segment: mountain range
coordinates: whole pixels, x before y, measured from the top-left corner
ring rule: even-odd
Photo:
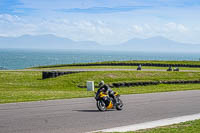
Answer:
[[[118,45],[121,49],[123,48],[127,50],[148,51],[166,52],[200,52],[200,45],[194,44],[192,44],[182,43],[167,39],[163,37],[159,36],[156,36],[158,37],[154,37],[145,39],[139,39],[137,38],[129,40],[123,43]]]
[[[14,48],[39,49],[89,49],[93,49],[100,45],[95,42],[91,41],[74,41],[70,39],[66,38],[63,38],[48,34],[49,35],[36,35],[38,36],[25,35],[18,37],[0,37],[0,48]]]
[[[190,44],[182,43],[170,40],[160,36],[144,39],[140,39],[136,38],[132,39],[120,44],[112,45],[101,45],[94,41],[76,41],[66,38],[58,37],[54,35],[46,34],[48,35],[38,35],[34,36],[30,35],[25,35],[18,37],[0,37],[0,48],[15,48],[36,49],[74,49],[101,50],[115,50],[136,51],[142,51],[155,52],[153,51],[162,52],[200,52],[200,45],[194,44]]]

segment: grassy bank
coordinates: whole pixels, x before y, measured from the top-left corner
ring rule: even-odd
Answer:
[[[81,65],[85,65],[92,64],[90,65],[101,64],[114,64],[123,63],[127,64],[134,63],[143,64],[147,63],[154,64],[177,64],[192,65],[200,65],[200,61],[153,61],[155,60],[143,61],[144,60],[138,61],[134,60],[132,61],[109,61],[101,62],[89,63],[85,63],[69,64],[65,64],[51,65],[45,66],[33,67],[36,68],[50,68],[63,67],[72,66]]]
[[[81,85],[85,85],[86,81],[90,80],[95,81],[96,86],[100,80],[104,80],[108,84],[115,82],[126,82],[147,81],[154,81],[177,80],[200,80],[200,73],[194,72],[142,72],[144,71],[137,72],[125,71],[93,72],[84,72],[67,75],[62,76],[55,78],[48,79],[42,80],[42,73],[34,71],[30,72],[30,71],[25,72],[15,71],[11,72],[5,71],[0,71],[0,103],[18,102],[29,101],[45,100],[50,99],[60,99],[82,97],[89,97],[93,96],[93,92],[87,92],[85,88],[80,88],[76,86]],[[119,92],[122,94],[135,94],[142,93],[163,92],[168,91],[187,90],[191,90],[200,89],[200,84],[171,85],[160,84],[160,85],[145,86],[131,87],[118,88],[114,88],[114,90]]]
[[[57,66],[53,67],[54,66],[49,67],[45,66],[47,67],[42,67],[28,68],[31,69],[37,69],[46,70],[61,69],[135,69],[136,71],[137,67],[138,66],[64,66],[60,67],[62,66],[58,67],[59,66],[55,67]],[[142,69],[157,69],[166,70],[170,67],[158,67],[146,66],[142,66]],[[185,67],[181,67],[180,70],[180,71],[183,70],[195,70],[200,71],[200,68]]]
[[[171,125],[162,127],[154,128],[153,129],[141,130],[133,132],[125,132],[128,133],[199,133],[200,131],[200,120],[194,120],[196,121],[191,121],[185,122],[178,124]]]

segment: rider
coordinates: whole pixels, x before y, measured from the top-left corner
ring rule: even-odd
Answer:
[[[115,95],[115,92],[112,89],[110,89],[110,87],[107,84],[104,83],[104,81],[100,81],[100,83],[99,83],[99,89],[98,89],[96,96],[98,96],[100,92],[107,93],[109,95],[109,97],[112,97],[114,99],[114,102],[117,104],[118,104],[118,102]],[[108,92],[108,93],[107,92]]]

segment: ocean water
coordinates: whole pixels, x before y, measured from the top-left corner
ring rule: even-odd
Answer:
[[[37,66],[51,65],[58,64],[62,64],[83,63],[97,62],[104,61],[113,61],[134,60],[174,60],[179,61],[183,60],[198,61],[200,60],[200,53],[171,53],[147,52],[137,52],[115,51],[97,51],[75,50],[37,50],[15,49],[0,49],[0,69],[20,69]]]

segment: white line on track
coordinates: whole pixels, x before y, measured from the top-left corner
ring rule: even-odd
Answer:
[[[144,129],[153,128],[161,126],[172,125],[170,124],[175,124],[183,122],[190,121],[198,119],[200,119],[200,113],[198,114],[189,115],[177,117],[164,119],[153,121],[137,124],[125,126],[112,128],[108,129],[99,130],[97,131],[93,131],[93,133],[96,132],[121,132],[134,131]]]

